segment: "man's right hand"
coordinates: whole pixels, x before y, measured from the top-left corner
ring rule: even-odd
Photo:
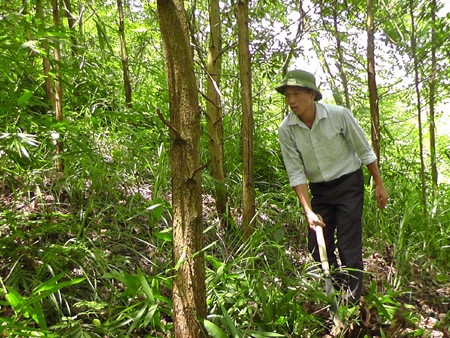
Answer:
[[[323,219],[321,215],[317,214],[312,211],[311,211],[307,213],[307,219],[309,226],[312,230],[315,230],[315,227],[318,226],[325,227],[326,225],[323,221]]]

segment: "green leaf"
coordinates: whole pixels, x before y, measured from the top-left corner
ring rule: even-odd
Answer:
[[[8,287],[8,293],[6,294],[6,298],[11,306],[15,309],[19,308],[21,303],[23,303],[24,298],[14,289],[10,287]]]
[[[223,263],[214,257],[210,255],[205,255],[205,259],[210,262],[211,262],[214,268],[217,269],[225,264],[223,264]]]
[[[33,305],[33,312],[32,317],[35,322],[38,323],[40,328],[45,330],[48,328],[47,325],[45,317],[41,304],[41,302],[35,302]]]
[[[128,332],[128,334],[129,336],[134,329],[139,323],[144,314],[147,310],[147,308],[149,304],[149,302],[145,302],[144,304],[137,314],[134,318],[132,324],[129,329]]]
[[[26,148],[22,145],[20,145],[20,150],[24,157],[29,158],[30,158],[30,156]]]
[[[231,332],[233,337],[242,337],[242,335],[238,330],[232,318],[228,312],[222,304],[221,305],[221,309],[223,313],[226,323]]]
[[[159,220],[162,217],[164,210],[165,203],[164,202],[161,198],[158,198],[154,201],[158,203],[156,203],[148,208],[149,211],[152,211],[153,216],[154,214],[155,219]]]
[[[165,241],[172,242],[173,239],[172,228],[168,228],[168,229],[163,230],[159,232],[155,233],[155,237],[162,239]]]
[[[227,334],[218,327],[218,326],[211,322],[205,319],[204,319],[203,323],[205,328],[212,338],[229,338]]]
[[[20,293],[11,287],[8,287],[8,292],[5,296],[6,299],[9,303],[16,313],[21,314],[26,318],[31,318],[29,317],[33,315],[33,310],[27,303],[27,298],[23,297]]]
[[[150,306],[148,310],[147,314],[144,319],[144,327],[148,326],[148,325],[153,318],[155,314],[157,309],[158,309],[158,304],[153,304],[155,305]]]
[[[256,338],[274,337],[285,337],[284,335],[276,333],[270,332],[263,332],[251,331],[247,333],[249,333],[251,337]]]
[[[33,92],[27,89],[25,89],[23,94],[18,98],[17,103],[21,106],[26,104],[33,95]]]
[[[151,289],[144,275],[141,273],[139,276],[140,281],[143,288],[143,290],[148,300],[152,303],[156,302],[155,301],[155,298]]]
[[[70,286],[81,283],[86,279],[84,278],[79,278],[75,279],[63,282],[51,284],[48,284],[48,281],[33,291],[33,294],[39,293],[39,297],[37,298],[41,299],[54,293],[65,287]]]

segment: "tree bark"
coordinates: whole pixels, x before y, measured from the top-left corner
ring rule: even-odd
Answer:
[[[367,0],[367,35],[368,39],[367,48],[367,66],[368,78],[369,98],[371,118],[371,132],[372,146],[377,157],[378,165],[380,160],[380,128],[379,105],[379,100],[376,83],[375,60],[375,50],[374,27],[374,0]]]
[[[191,48],[188,34],[189,30],[183,0],[157,0],[157,7],[163,46],[168,83],[170,110],[170,129],[172,185],[173,229],[173,258],[175,266],[175,275],[173,283],[173,297],[174,331],[175,337],[198,338],[207,337],[201,324],[206,315],[205,264],[203,249],[202,193],[201,182],[200,143],[200,114]]]
[[[215,181],[215,200],[217,212],[223,231],[226,227],[227,221],[226,212],[227,194],[225,184],[224,153],[223,140],[223,134],[222,107],[220,89],[222,62],[221,55],[222,49],[220,6],[219,0],[210,0],[210,37],[209,50],[207,64],[207,87],[206,118],[209,143],[209,148],[212,166],[212,175]]]
[[[119,19],[118,24],[119,34],[121,53],[122,66],[123,76],[125,95],[125,101],[127,109],[132,107],[132,90],[131,86],[129,66],[127,48],[125,33],[124,17],[123,4],[123,0],[117,0],[117,4]]]
[[[255,214],[255,186],[254,182],[253,135],[254,124],[252,107],[251,64],[251,57],[249,47],[249,31],[248,24],[249,18],[248,14],[249,0],[238,0],[236,13],[237,17],[238,33],[240,78],[241,86],[242,119],[243,175],[243,219],[242,223],[245,239],[249,237],[253,231],[253,222]]]

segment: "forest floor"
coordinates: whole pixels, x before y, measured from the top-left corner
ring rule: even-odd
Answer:
[[[383,321],[379,315],[381,310],[365,302],[364,295],[359,306],[359,320],[353,320],[344,330],[343,337],[418,337],[445,338],[450,337],[448,324],[450,311],[450,282],[439,282],[432,269],[424,269],[416,266],[414,262],[410,262],[410,271],[407,282],[403,281],[395,292],[392,301],[402,305],[398,307],[389,322]],[[372,248],[370,254],[366,252],[364,260],[367,279],[366,286],[375,283],[378,291],[384,289],[386,285],[394,285],[399,273],[396,270],[396,263],[393,258],[392,250],[389,246],[376,243],[373,247],[385,247],[381,252],[374,252]],[[0,201],[4,209],[26,214],[35,214],[40,212],[35,200],[29,201],[24,200],[18,201],[13,198],[11,193],[3,191],[0,195]],[[304,237],[295,235],[296,241],[289,239],[286,250],[295,265],[301,265],[311,259],[306,251]],[[214,208],[211,197],[207,197],[204,201],[203,215],[205,219],[210,219]],[[311,312],[327,319],[328,315],[326,311],[319,312],[311,304]],[[298,232],[298,228],[286,229],[288,233]],[[323,334],[323,337],[333,337],[329,332]],[[0,258],[0,267],[4,263]],[[65,210],[69,213],[75,210]]]
[[[413,330],[422,329],[425,337],[449,337],[449,327],[443,327],[441,323],[448,319],[450,311],[450,283],[437,283],[437,277],[430,271],[424,271],[412,262],[411,263],[410,278],[406,287],[401,286],[402,291],[400,297],[397,299],[400,303],[409,305],[399,309],[395,315],[393,320],[388,329],[389,337],[399,337],[408,336]],[[384,254],[375,253],[366,258],[366,270],[370,272],[377,280],[382,281],[392,280],[393,276],[396,272],[394,267],[394,263],[387,249]],[[405,316],[408,312],[413,313],[418,317],[418,323],[415,325],[405,320]]]
[[[385,337],[389,338],[402,337],[417,337],[446,338],[450,337],[449,317],[450,313],[450,282],[438,282],[439,278],[433,273],[432,269],[426,270],[422,269],[413,262],[410,262],[410,272],[408,276],[408,282],[402,282],[397,291],[392,292],[392,286],[400,276],[396,268],[396,264],[392,254],[392,248],[385,244],[383,251],[364,255],[365,283],[361,300],[358,306],[359,314],[341,332],[340,337]],[[384,291],[388,294],[386,308],[390,308],[390,302],[400,304],[393,313],[391,322],[383,322],[380,313],[381,309],[372,303],[370,306],[364,297],[370,293],[368,289],[374,282],[378,294]],[[311,259],[306,249],[303,239],[299,236],[299,241],[289,244],[288,251],[295,261],[295,264],[304,264]],[[333,325],[330,319],[329,324],[329,331],[322,336],[322,338],[334,337],[333,330]],[[330,317],[326,311],[318,312],[325,318]],[[318,313],[317,307],[311,306],[310,312]],[[379,307],[384,307],[380,300]],[[298,231],[298,229],[291,229],[291,231]],[[392,285],[387,289],[386,285]]]
[[[340,337],[352,338],[361,337],[385,337],[389,338],[410,337],[450,338],[450,283],[448,278],[441,282],[439,277],[432,268],[426,269],[420,267],[414,262],[410,262],[410,269],[408,277],[403,278],[400,284],[400,273],[397,269],[392,247],[385,243],[377,243],[375,239],[371,239],[364,255],[365,282],[362,299],[357,307],[359,311],[359,317],[341,331]],[[306,233],[300,235],[298,226],[287,225],[286,233],[297,234],[289,238],[286,251],[296,266],[307,264],[312,259],[308,252],[305,239]],[[373,305],[369,305],[364,296],[370,292],[366,289],[375,283],[377,294],[384,291],[388,294],[386,308],[382,310]],[[389,302],[400,304],[398,308],[394,306],[395,311],[390,322],[386,322],[379,316],[379,312],[391,308]],[[205,214],[214,215],[214,208],[212,198],[203,198],[204,203],[203,208]],[[329,312],[317,307],[317,305],[311,304],[310,313],[314,313],[325,318],[329,318]],[[329,320],[329,330],[321,338],[334,337],[332,320]],[[265,217],[261,214],[262,222],[269,221],[270,217]],[[380,251],[373,251],[375,247],[384,249]],[[392,291],[394,285],[398,285],[396,291]],[[380,301],[379,307],[383,306]]]
[[[441,323],[447,322],[450,311],[450,284],[443,285],[437,282],[433,275],[416,270],[412,267],[411,277],[407,286],[401,286],[399,290],[391,300],[402,304],[396,310],[390,323],[383,323],[379,315],[380,309],[368,304],[363,296],[359,306],[359,322],[353,323],[347,328],[344,337],[383,337],[382,331],[388,337],[413,337],[448,338],[450,328]],[[390,258],[389,254],[374,253],[364,259],[365,269],[371,282],[375,281],[381,289],[384,283],[393,279],[395,273],[394,262],[389,262]],[[333,337],[327,334],[323,337]],[[366,288],[370,282],[366,281]],[[367,294],[368,290],[362,292]]]

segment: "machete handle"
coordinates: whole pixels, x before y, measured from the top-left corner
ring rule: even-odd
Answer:
[[[325,275],[325,276],[329,276],[330,272],[330,271],[327,252],[323,233],[323,228],[320,226],[315,226],[315,230],[320,259],[321,261],[322,269]]]

